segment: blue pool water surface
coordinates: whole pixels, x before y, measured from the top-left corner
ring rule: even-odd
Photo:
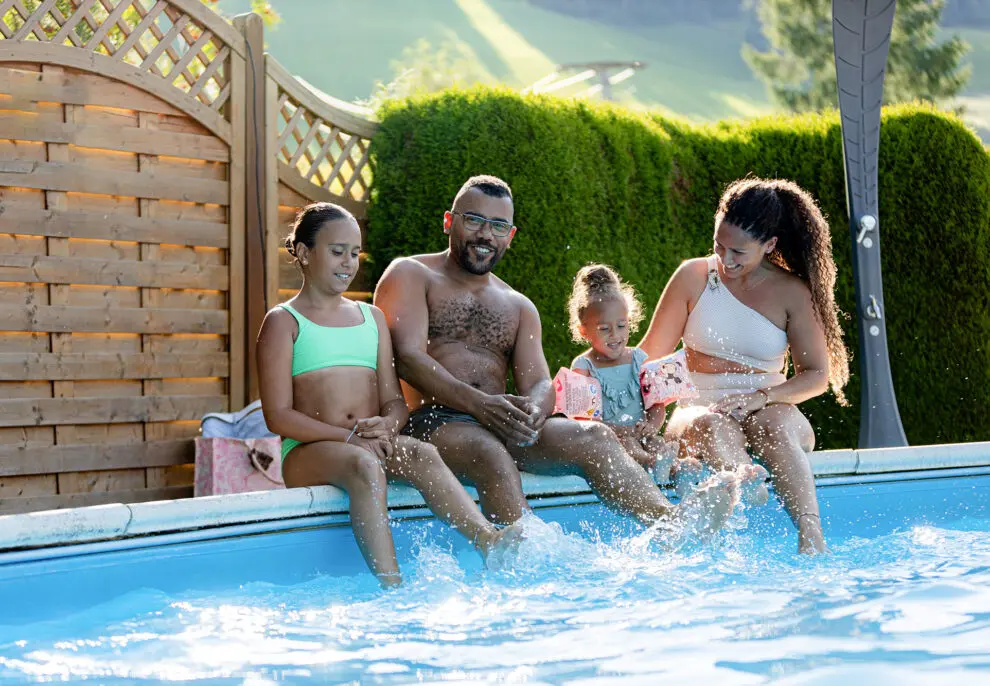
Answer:
[[[181,682],[256,684],[279,683],[546,683],[893,684],[990,682],[990,477],[909,484],[821,489],[832,554],[812,559],[795,555],[796,536],[779,511],[739,512],[716,541],[671,552],[659,549],[642,530],[592,504],[538,511],[546,521],[527,522],[529,537],[508,569],[484,569],[477,556],[435,521],[404,521],[394,525],[406,582],[398,591],[382,592],[369,574],[357,569],[298,578],[260,580],[247,569],[214,568],[227,582],[218,587],[178,588],[162,579],[134,578],[98,602],[57,616],[9,623],[0,615],[0,684],[87,679],[94,683]],[[31,580],[11,580],[8,590],[64,581],[47,562],[50,581],[36,568]],[[152,548],[139,553],[160,557],[170,576],[201,574]],[[103,556],[99,567],[108,575],[132,562]],[[46,604],[42,586],[33,600],[19,599],[22,606]],[[203,548],[196,555],[222,561],[222,551]],[[281,569],[290,569],[292,560],[283,556]]]

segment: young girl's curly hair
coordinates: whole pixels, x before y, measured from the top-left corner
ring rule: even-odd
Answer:
[[[580,343],[586,341],[580,330],[582,318],[588,307],[595,303],[614,299],[625,301],[628,312],[628,324],[630,333],[636,331],[643,318],[642,305],[633,286],[623,282],[617,273],[611,267],[601,264],[589,264],[578,271],[573,283],[571,295],[568,302],[570,332],[574,341]]]

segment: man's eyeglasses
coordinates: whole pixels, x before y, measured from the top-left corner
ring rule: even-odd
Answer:
[[[504,237],[508,236],[514,227],[509,223],[503,221],[490,219],[475,214],[452,211],[451,214],[461,216],[463,220],[463,224],[466,229],[473,232],[480,231],[486,223],[490,226],[493,235],[499,237]]]

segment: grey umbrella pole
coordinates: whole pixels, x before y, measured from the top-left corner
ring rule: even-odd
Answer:
[[[847,208],[850,223],[859,338],[859,364],[862,388],[859,447],[870,448],[908,445],[899,413],[891,375],[885,322],[886,316],[883,297],[878,210],[878,153],[883,85],[896,0],[832,0],[834,43],[847,191]]]

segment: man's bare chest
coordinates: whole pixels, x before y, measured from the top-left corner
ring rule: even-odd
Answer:
[[[472,346],[482,347],[501,354],[507,358],[511,357],[519,324],[519,311],[512,302],[499,298],[490,298],[467,295],[428,297],[429,315],[429,337],[432,342],[456,341]]]

